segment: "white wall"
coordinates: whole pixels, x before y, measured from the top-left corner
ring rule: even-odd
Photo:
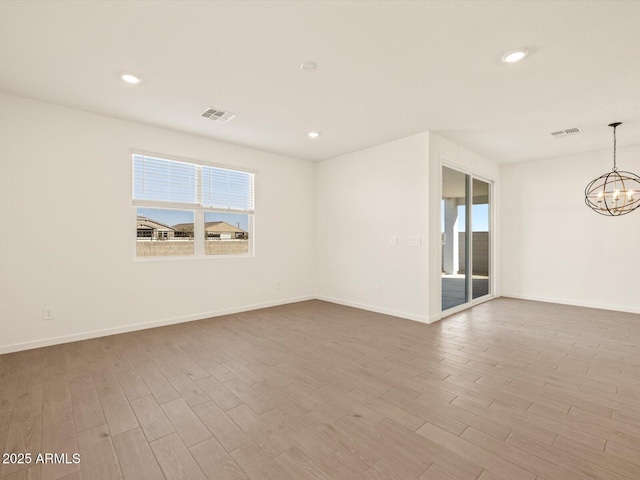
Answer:
[[[610,169],[611,155],[609,151],[500,166],[436,134],[426,132],[315,164],[199,137],[7,95],[0,95],[0,328],[0,353],[15,350],[315,297],[421,321],[433,321],[440,317],[439,187],[441,161],[496,182],[498,249],[499,282],[497,293],[508,296],[640,312],[635,279],[640,269],[640,224],[636,214],[612,219],[592,213],[582,202],[585,183]],[[130,152],[131,148],[257,170],[256,193],[256,256],[252,258],[216,258],[200,260],[133,261],[134,239]],[[621,167],[640,172],[640,148],[618,149]],[[42,321],[42,307],[54,306],[56,320]],[[408,246],[411,236],[422,238],[420,247]],[[389,246],[389,236],[398,236],[399,246]]]
[[[602,151],[508,165],[502,167],[501,238],[501,292],[506,296],[635,312],[640,312],[640,296],[638,292],[638,276],[640,272],[640,211],[616,218],[602,216],[590,210],[584,203],[584,189],[588,182],[612,168],[612,151]],[[618,164],[621,170],[640,172],[640,146],[618,149]]]
[[[431,241],[429,251],[429,262],[436,267],[429,270],[431,288],[429,290],[429,320],[433,321],[440,318],[441,298],[441,272],[440,267],[441,261],[440,238],[441,228],[440,219],[441,197],[440,193],[441,177],[441,165],[444,163],[454,168],[494,182],[493,200],[494,204],[492,225],[495,231],[500,231],[500,218],[499,211],[495,207],[499,201],[501,186],[500,177],[501,173],[500,165],[448,140],[440,135],[431,132],[429,139],[429,229]],[[492,251],[492,262],[498,269],[501,259],[499,253],[499,238],[494,238],[494,243]],[[500,294],[499,288],[497,288],[496,296]]]
[[[428,177],[429,133],[416,135],[321,162],[316,167],[316,202],[317,294],[321,299],[427,322],[428,300]],[[422,243],[420,247],[409,247],[409,236],[420,236]],[[388,246],[389,236],[398,236],[399,246]],[[382,288],[382,294],[377,294],[377,286]]]
[[[0,352],[131,329],[147,324],[178,321],[307,298],[314,294],[314,164],[212,140],[7,95],[0,95]],[[255,257],[133,262],[135,232],[131,199],[131,148],[258,170],[256,182]],[[54,306],[56,320],[42,321],[42,307]],[[276,290],[276,281],[283,281],[283,290]]]

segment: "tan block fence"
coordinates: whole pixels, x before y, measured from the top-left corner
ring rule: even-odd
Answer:
[[[136,241],[136,253],[138,257],[167,256],[186,256],[194,254],[194,241],[168,241]],[[245,254],[249,252],[249,240],[213,240],[205,242],[205,255],[218,255]]]

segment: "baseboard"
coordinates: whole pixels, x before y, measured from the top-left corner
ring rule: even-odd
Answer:
[[[83,340],[136,331],[163,326],[182,323],[255,310],[315,299],[410,320],[430,324],[442,319],[444,315],[440,314],[430,316],[426,316],[334,298],[320,295],[308,295],[298,297],[209,312],[142,323],[80,333],[9,345],[0,346],[0,354],[3,354]],[[575,301],[509,293],[503,293],[496,298],[502,297],[599,309],[629,313],[640,314],[640,309],[622,308],[618,306],[588,302]]]
[[[433,317],[429,317],[381,307],[373,306],[345,300],[320,295],[316,295],[316,299],[328,302],[374,312],[402,318],[428,324],[440,319],[439,315]]]
[[[627,313],[640,314],[640,308],[631,308],[621,307],[618,305],[612,305],[593,302],[585,302],[573,300],[553,298],[534,296],[536,295],[526,295],[510,293],[502,293],[499,297],[511,298],[525,300],[558,304],[580,307],[590,308]]]
[[[182,323],[249,311],[315,299],[315,296],[309,295],[281,300],[209,312],[142,323],[100,330],[95,330],[78,334],[68,335],[56,337],[10,345],[0,346],[0,354],[3,354],[36,348],[102,337],[117,334]]]

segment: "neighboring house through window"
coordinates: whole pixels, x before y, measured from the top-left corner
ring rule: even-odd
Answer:
[[[254,210],[254,172],[239,170],[153,155],[133,153],[133,202],[136,212],[136,257],[202,256],[212,255],[249,255],[253,253],[252,229]]]

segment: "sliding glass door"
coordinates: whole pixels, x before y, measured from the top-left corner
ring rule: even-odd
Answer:
[[[441,225],[442,249],[442,311],[469,304],[475,300],[491,294],[490,269],[491,262],[490,209],[491,185],[468,174],[443,166],[442,174]]]

